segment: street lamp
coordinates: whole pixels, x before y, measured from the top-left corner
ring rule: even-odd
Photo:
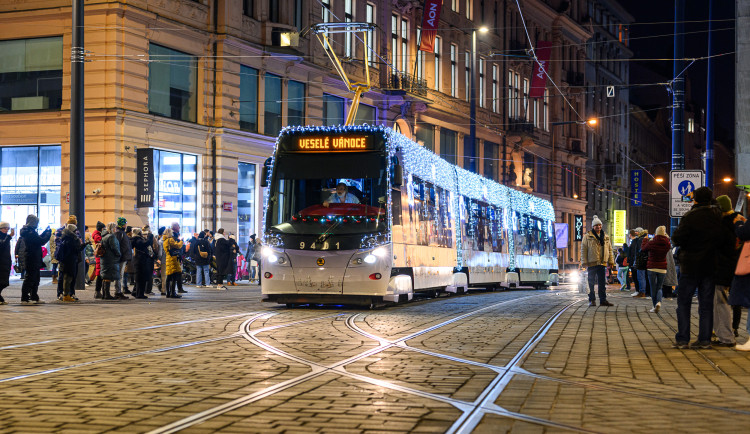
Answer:
[[[472,67],[470,81],[470,131],[468,149],[469,147],[469,166],[467,169],[476,173],[476,148],[475,144],[476,140],[476,85],[477,63],[477,30],[482,33],[486,33],[489,29],[485,26],[472,30]],[[468,150],[464,149],[465,158]]]
[[[657,183],[661,183],[664,182],[664,178],[660,177],[656,177],[655,180]]]
[[[724,177],[723,180],[724,183],[728,183],[732,182],[732,178],[727,176],[728,177]]]

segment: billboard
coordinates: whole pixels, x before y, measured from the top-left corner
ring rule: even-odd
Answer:
[[[612,238],[615,249],[616,249],[626,243],[626,210],[614,210],[614,216],[613,231]]]

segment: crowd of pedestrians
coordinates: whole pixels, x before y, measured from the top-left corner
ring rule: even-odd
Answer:
[[[45,302],[39,299],[40,270],[52,267],[52,283],[57,285],[57,299],[63,302],[75,302],[79,300],[75,293],[79,269],[84,269],[84,282],[95,287],[94,299],[125,300],[130,294],[136,299],[145,299],[157,289],[167,298],[181,298],[187,291],[183,289],[184,273],[189,265],[195,272],[195,282],[199,288],[212,287],[212,273],[218,289],[227,289],[223,282],[230,286],[237,286],[236,280],[246,277],[254,283],[259,262],[261,245],[252,234],[244,256],[234,236],[220,227],[215,233],[207,229],[193,235],[188,239],[180,233],[180,225],[176,222],[153,233],[148,225],[141,228],[128,226],[124,216],[108,224],[97,222],[94,232],[88,233],[88,226],[84,226],[84,234],[80,232],[76,216],[71,215],[63,225],[54,232],[49,226],[39,234],[39,218],[30,214],[21,230],[12,256],[10,247],[15,234],[7,222],[0,222],[0,304],[7,304],[1,292],[9,286],[9,278],[14,265],[22,280],[21,304],[40,304]],[[130,281],[132,290],[127,289]]]
[[[649,236],[648,230],[640,227],[629,231],[630,242],[618,247],[616,258],[608,235],[603,232],[601,220],[594,215],[592,230],[584,235],[581,247],[581,267],[587,269],[590,306],[596,306],[595,284],[599,284],[598,293],[601,306],[613,306],[606,298],[605,269],[616,265],[621,291],[629,291],[631,282],[634,288],[633,298],[651,298],[651,313],[660,313],[664,298],[677,298],[677,330],[673,347],[680,349],[694,348],[709,349],[714,346],[735,348],[742,351],[750,351],[750,340],[741,345],[737,345],[742,309],[750,307],[750,228],[745,217],[733,210],[730,197],[724,195],[714,199],[712,190],[701,186],[692,193],[693,206],[681,219],[670,239],[665,226],[656,227],[653,237]],[[691,343],[691,307],[695,297],[698,301],[698,337]],[[750,314],[746,328],[750,334]]]

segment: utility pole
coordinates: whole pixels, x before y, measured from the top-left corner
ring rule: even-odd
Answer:
[[[736,0],[735,50],[736,54],[735,71],[736,88],[735,113],[735,167],[736,183],[740,185],[750,185],[750,173],[747,169],[750,165],[750,56],[747,52],[750,48],[750,0]]]
[[[69,214],[77,215],[78,229],[81,237],[85,237],[85,213],[84,136],[84,62],[85,58],[84,43],[84,0],[72,0],[72,35],[71,58],[71,94],[70,117],[69,174],[69,191],[70,195]],[[76,289],[80,290],[84,289],[84,271],[83,261],[81,261],[78,272],[76,284]]]
[[[684,77],[683,75],[684,63],[683,59],[684,55],[684,12],[685,0],[675,0],[674,30],[673,71],[672,92],[673,98],[672,129],[672,170],[680,170],[685,168],[684,145]],[[671,218],[671,234],[675,231],[679,223],[679,218]]]
[[[713,57],[714,53],[713,32],[714,28],[713,15],[713,0],[709,0],[709,20],[708,43],[707,91],[706,126],[706,138],[705,171],[706,186],[714,190],[714,152],[713,148],[714,134],[714,100],[713,89],[714,61]]]

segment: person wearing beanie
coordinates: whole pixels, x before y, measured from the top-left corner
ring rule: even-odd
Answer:
[[[8,304],[1,295],[3,289],[9,286],[9,278],[12,267],[12,258],[10,249],[11,241],[15,233],[13,229],[10,229],[10,224],[7,222],[0,222],[0,305]]]
[[[601,306],[614,306],[611,302],[607,301],[606,290],[606,286],[605,267],[610,267],[614,266],[614,261],[613,248],[608,235],[603,231],[601,220],[595,215],[592,221],[592,230],[587,232],[584,236],[581,245],[581,268],[587,269],[588,273],[589,297],[589,306],[596,306],[596,299],[594,289],[595,284],[598,280],[598,293]]]
[[[715,287],[715,278],[719,250],[723,248],[729,237],[722,225],[722,214],[718,206],[711,204],[713,193],[708,187],[700,187],[694,191],[692,197],[695,205],[682,217],[679,225],[672,234],[672,243],[679,248],[680,275],[678,284],[677,317],[678,328],[675,338],[674,348],[683,349],[689,348],[704,349],[711,349],[711,337],[713,330],[713,318]],[[697,288],[698,294],[698,305],[699,323],[697,340],[690,344],[691,308],[693,295]]]
[[[77,225],[77,217],[74,215],[70,215],[66,223],[67,224]]]
[[[126,232],[127,228],[127,220],[123,217],[119,217],[117,220],[117,227],[115,235],[119,244],[120,251],[119,268],[120,277],[115,282],[115,291],[114,298],[119,300],[128,299],[127,294],[131,293],[127,287],[127,280],[126,269],[127,265],[133,258],[133,254],[132,245],[129,237]]]
[[[736,218],[744,219],[740,213],[734,211],[729,196],[723,195],[716,198],[717,205],[722,213],[721,226],[728,239],[717,250],[717,263],[714,277],[715,289],[714,294],[713,327],[716,338],[711,345],[723,347],[733,347],[736,343],[735,337],[741,318],[741,306],[729,306],[730,288],[735,277],[735,272],[740,255],[742,244],[735,235],[734,222]]]
[[[80,237],[80,232],[77,228],[77,217],[74,215],[70,215],[65,224],[58,228],[51,237],[49,243],[49,251],[52,258],[52,266],[53,276],[52,283],[57,285],[57,299],[63,302],[64,295],[63,282],[60,278],[59,265],[59,259],[56,259],[61,255],[57,255],[56,252],[61,242],[64,231],[68,225],[76,225],[75,234]],[[79,301],[75,293],[75,285],[73,285],[71,290],[70,297],[75,301]],[[71,272],[75,273],[73,280],[75,283],[77,276],[77,268]]]
[[[39,299],[38,292],[38,288],[40,280],[40,270],[42,266],[42,247],[50,238],[52,231],[48,226],[41,235],[36,231],[40,220],[34,215],[29,215],[26,220],[26,223],[19,232],[19,236],[23,238],[25,247],[24,258],[24,262],[26,270],[26,277],[22,286],[21,295],[21,303],[25,305],[44,303]]]
[[[637,298],[645,298],[650,292],[650,284],[647,275],[647,263],[648,253],[645,252],[641,253],[641,247],[644,241],[648,239],[648,230],[638,226],[635,230],[635,239],[630,243],[634,253],[630,268],[631,268],[633,274],[636,290],[636,291],[630,295]]]
[[[149,298],[145,294],[147,290],[147,282],[153,272],[151,257],[153,253],[152,246],[152,240],[149,239],[150,233],[145,233],[138,227],[132,229],[132,237],[131,241],[134,249],[133,264],[135,275],[134,298],[139,299],[145,299]]]

